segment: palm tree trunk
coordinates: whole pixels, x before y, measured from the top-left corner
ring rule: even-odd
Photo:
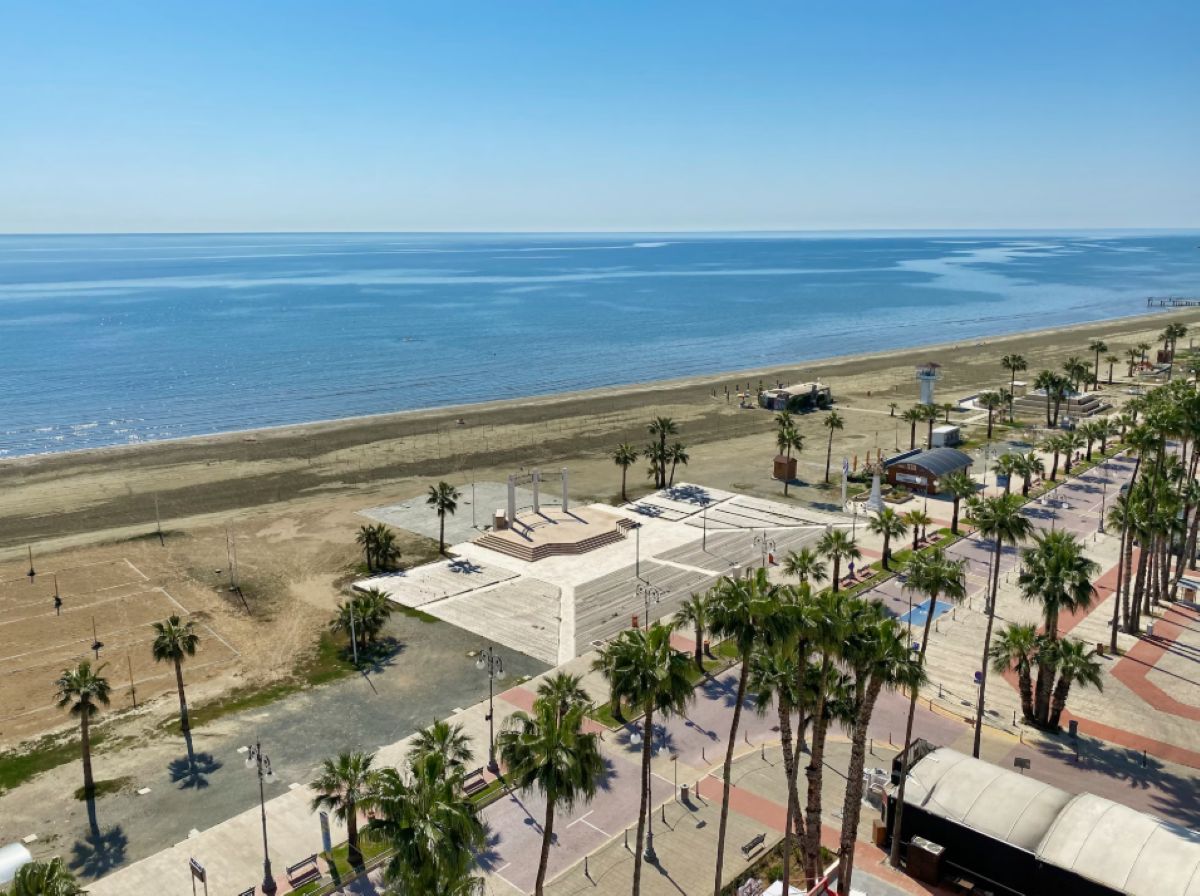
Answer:
[[[1110,652],[1115,658],[1118,650],[1117,636],[1120,617],[1122,584],[1126,558],[1126,548],[1128,537],[1128,526],[1122,526],[1117,573],[1116,588],[1114,589],[1113,600],[1114,604],[1111,624],[1110,643]]]
[[[535,885],[535,896],[543,896],[545,879],[547,872],[550,849],[553,839],[553,832],[556,800],[554,793],[546,793],[547,803],[538,870]]]
[[[916,422],[917,421],[913,420],[910,426],[910,450],[915,449],[915,436]]]
[[[174,661],[175,670],[180,708],[181,730],[185,733],[190,730],[189,716],[185,693],[182,671],[182,665],[180,657],[176,657]]]
[[[1023,718],[1028,721],[1033,721],[1034,717],[1032,676],[1028,665],[1023,664],[1018,670],[1018,682]]]
[[[1071,683],[1069,677],[1065,676],[1060,676],[1054,691],[1053,701],[1051,705],[1049,722],[1053,728],[1057,728],[1064,710]]]
[[[851,892],[855,847],[862,800],[863,782],[868,727],[874,706],[883,684],[882,676],[873,676],[868,685],[855,722],[852,738],[852,743],[843,808],[843,814],[840,838],[840,854],[838,883],[839,891],[847,893]]]
[[[827,447],[827,458],[825,472],[825,483],[828,484],[829,482],[831,462],[832,442],[833,438],[833,430],[831,427]]]
[[[346,818],[348,849],[348,860],[351,867],[358,868],[363,864],[363,858],[359,845],[357,811],[357,807],[354,800],[348,800],[346,808]]]
[[[984,712],[986,683],[989,663],[990,642],[995,618],[995,604],[998,588],[1000,562],[1002,551],[1002,543],[1000,538],[996,536],[993,558],[992,580],[990,586],[990,595],[987,608],[987,621],[980,668],[980,680],[973,743],[973,758],[979,758],[981,743],[982,725]]]
[[[884,570],[890,570],[889,557],[890,535],[885,530],[884,537],[883,546],[882,565]]]
[[[89,707],[85,704],[80,717],[81,721],[81,749],[85,797],[91,797],[94,792],[94,782],[90,746],[90,720],[87,711]]]
[[[1050,389],[1047,387],[1045,401],[1046,418],[1047,426],[1052,426],[1051,413],[1051,398]]]
[[[833,556],[833,564],[832,591],[835,593],[839,591],[840,579],[840,556]]]
[[[622,475],[621,494],[623,503],[627,502],[626,490],[627,478],[627,466],[622,466]]]
[[[632,888],[632,896],[639,896],[646,822],[649,811],[649,782],[653,729],[653,705],[648,703],[644,714],[641,780],[641,795],[635,847],[635,859]]]
[[[695,630],[696,635],[694,651],[694,656],[697,667],[702,673],[705,671],[703,663],[703,627],[698,621]]]
[[[714,896],[721,896],[724,851],[728,820],[732,764],[741,712],[747,686],[750,668],[750,657],[748,653],[744,653],[741,658],[741,668],[735,705],[734,707],[727,750],[723,768],[723,780],[722,803],[718,832],[714,892]]]
[[[783,847],[782,870],[783,893],[790,893],[792,847],[794,822],[800,822],[799,836],[803,838],[802,822],[798,817],[798,800],[795,786],[796,780],[797,764],[792,742],[791,709],[781,700],[777,700],[781,742],[788,792],[788,798]]]
[[[805,849],[807,886],[811,889],[816,883],[816,876],[820,869],[820,846],[822,803],[823,757],[826,735],[829,722],[825,710],[825,698],[822,694],[813,718],[813,728],[811,742],[810,762],[806,769],[807,788],[806,805],[806,829]],[[828,674],[826,670],[822,678]]]
[[[959,510],[960,504],[960,500],[956,495],[953,500],[953,505],[951,526],[951,530],[954,535],[958,535]]]
[[[988,420],[987,439],[991,440],[993,433],[993,409],[989,408],[988,413]]]
[[[444,535],[445,519],[445,515],[444,511],[439,513],[439,553],[445,554],[445,539]]]
[[[893,867],[900,868],[901,821],[903,812],[905,787],[910,765],[909,754],[916,709],[919,696],[919,688],[913,686],[907,717],[902,758],[901,774],[896,797],[894,822],[889,860]],[[923,669],[929,639],[932,620],[935,614],[937,595],[930,595],[931,605],[926,616],[918,659],[918,666]]]

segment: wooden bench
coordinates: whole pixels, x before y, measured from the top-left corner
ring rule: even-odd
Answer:
[[[749,858],[750,855],[764,848],[766,836],[765,832],[760,834],[753,838],[741,847],[741,851],[744,857]]]
[[[293,889],[299,888],[305,884],[320,879],[322,874],[317,862],[317,855],[313,854],[305,859],[286,868],[286,876]]]
[[[463,783],[463,791],[465,795],[469,796],[482,790],[488,786],[488,781],[484,778],[482,769],[478,769],[465,776]]]
[[[238,896],[256,896],[257,890],[257,885],[250,888],[239,893]]]

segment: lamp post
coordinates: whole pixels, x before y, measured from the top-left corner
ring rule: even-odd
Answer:
[[[707,528],[707,515],[706,517],[708,502],[706,498],[702,508],[702,551],[706,552],[707,550],[706,544]]]
[[[753,540],[754,545],[760,549],[762,557],[762,566],[765,570],[767,563],[768,555],[774,553],[776,549],[776,543],[764,533],[755,536]]]
[[[635,577],[640,578],[640,529],[642,525],[640,522],[634,522],[633,527],[635,534]]]
[[[648,767],[643,782],[647,789],[647,823],[646,840],[643,857],[647,862],[656,863],[657,857],[653,843],[653,823],[652,790],[653,775]],[[641,731],[635,728],[630,736],[630,743],[636,746],[642,744],[643,738]],[[653,744],[653,734],[652,732],[651,754],[658,753]]]
[[[1105,510],[1107,490],[1107,473],[1106,471],[1102,485],[1102,499],[1100,513],[1098,521],[1098,532],[1102,533],[1106,530],[1104,529],[1105,519]]]
[[[264,875],[261,887],[263,892],[267,896],[273,896],[277,891],[277,886],[272,873],[268,847],[264,783],[273,783],[275,778],[269,758],[263,752],[260,743],[256,740],[255,744],[249,747],[245,766],[250,769],[256,769],[260,790],[260,806],[263,840],[264,859],[263,861]]]
[[[489,683],[489,709],[487,715],[487,720],[489,724],[489,758],[487,766],[487,770],[495,776],[500,772],[495,756],[494,717],[494,681],[504,679],[506,675],[501,657],[495,653],[494,649],[490,644],[485,650],[481,651],[476,662],[476,669],[487,671]]]
[[[645,606],[645,626],[648,631],[650,624],[650,607],[651,603],[659,603],[665,593],[665,590],[651,584],[643,582],[639,582],[636,587],[636,593],[638,597],[642,598]]]

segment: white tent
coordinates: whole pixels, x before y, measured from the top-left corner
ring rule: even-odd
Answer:
[[[19,869],[32,861],[32,856],[26,847],[19,843],[12,843],[0,848],[0,886],[10,883]]]
[[[764,892],[763,896],[783,896],[783,882],[779,880],[772,883]],[[804,896],[804,891],[797,888],[789,884],[788,891],[788,896]]]

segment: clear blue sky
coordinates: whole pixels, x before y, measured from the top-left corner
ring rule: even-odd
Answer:
[[[796,2],[425,2],[37,2],[0,2],[0,231],[443,230],[603,230],[1200,227],[1200,3],[1190,2]]]

